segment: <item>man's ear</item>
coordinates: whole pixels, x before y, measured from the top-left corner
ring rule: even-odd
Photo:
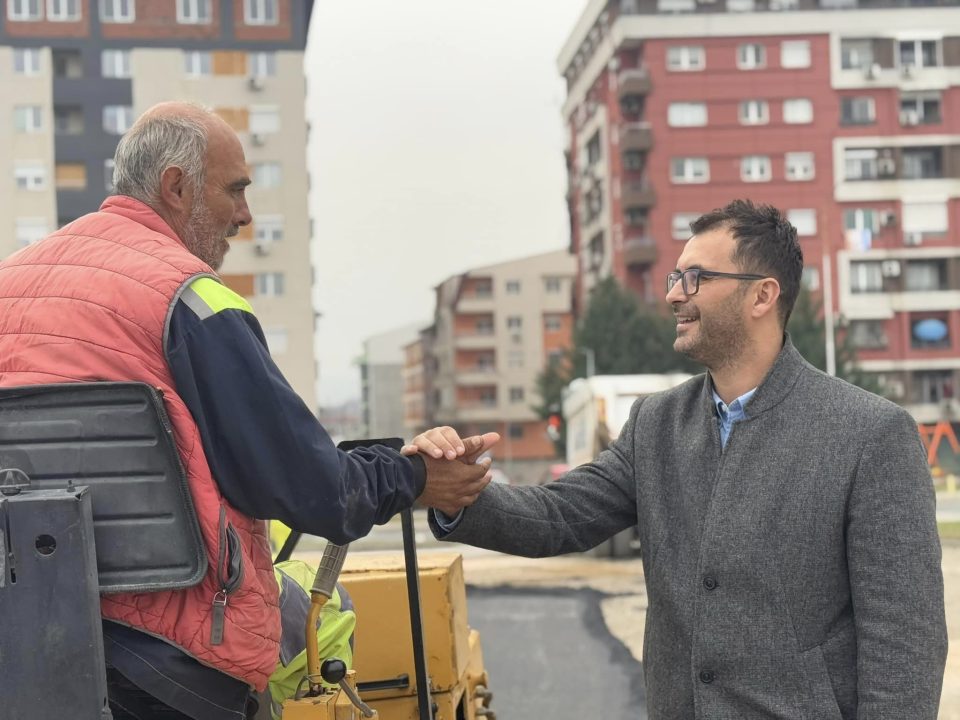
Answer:
[[[760,318],[771,312],[776,312],[777,306],[781,291],[778,280],[772,278],[766,278],[759,283],[755,292],[751,312],[752,316],[756,318]]]
[[[188,196],[186,175],[180,167],[172,166],[165,169],[161,176],[160,190],[163,203],[172,209],[181,211],[186,209],[190,199]]]

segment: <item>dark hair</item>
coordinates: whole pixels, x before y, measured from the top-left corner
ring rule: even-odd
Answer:
[[[778,309],[783,328],[787,323],[799,292],[803,266],[803,253],[798,241],[796,229],[791,225],[782,212],[770,205],[756,204],[749,200],[735,200],[722,208],[716,209],[701,216],[689,225],[694,235],[716,229],[725,228],[730,230],[736,242],[732,259],[741,272],[760,274],[775,278],[779,283],[781,290]]]

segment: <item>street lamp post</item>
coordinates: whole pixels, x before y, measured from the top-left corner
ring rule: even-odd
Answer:
[[[578,349],[578,350],[586,356],[586,377],[589,378],[595,374],[595,353],[593,349],[588,347]]]

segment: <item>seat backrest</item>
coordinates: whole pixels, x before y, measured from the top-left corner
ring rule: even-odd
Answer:
[[[0,388],[0,469],[18,469],[28,476],[32,490],[88,486],[91,499],[100,592],[138,592],[189,587],[198,583],[206,574],[207,560],[190,492],[160,393],[143,383],[111,383],[101,382]]]

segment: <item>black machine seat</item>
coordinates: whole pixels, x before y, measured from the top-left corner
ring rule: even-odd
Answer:
[[[15,468],[28,477],[31,491],[88,486],[91,499],[100,592],[149,591],[189,587],[200,582],[207,570],[206,556],[188,485],[161,396],[153,387],[140,383],[95,382],[0,388],[0,474]]]

